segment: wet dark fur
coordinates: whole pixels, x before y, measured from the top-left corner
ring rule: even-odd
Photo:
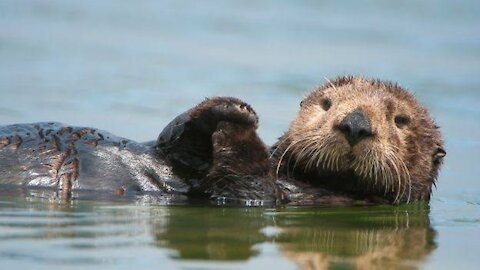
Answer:
[[[190,120],[186,121],[185,114],[179,116],[169,124],[159,136],[156,148],[173,166],[175,172],[187,179],[192,188],[190,194],[196,196],[207,195],[221,204],[239,200],[249,205],[261,205],[265,203],[279,202],[282,198],[270,174],[268,150],[256,133],[258,118],[254,110],[247,104],[235,98],[211,98],[186,113]],[[197,183],[196,179],[201,179]]]
[[[278,198],[277,189],[272,178],[268,176],[268,151],[256,134],[258,119],[252,108],[247,104],[235,98],[211,98],[175,118],[161,133],[156,142],[138,143],[94,128],[74,127],[58,123],[46,123],[18,124],[0,127],[0,186],[44,187],[58,190],[61,197],[69,199],[74,191],[100,190],[120,195],[145,192],[213,199],[219,203],[238,203],[252,205],[275,204]]]
[[[130,192],[145,192],[184,193],[188,191],[188,186],[180,181],[171,171],[165,160],[158,156],[152,144],[141,144],[124,138],[118,137],[107,132],[91,128],[73,127],[57,123],[36,123],[34,124],[22,124],[0,127],[0,184],[33,187],[47,187],[59,190],[63,197],[69,198],[72,190],[102,190],[121,193]]]

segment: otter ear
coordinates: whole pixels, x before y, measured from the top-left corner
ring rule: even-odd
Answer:
[[[446,152],[442,147],[438,147],[435,152],[433,156],[433,160],[434,164],[440,164],[445,156],[446,156]]]

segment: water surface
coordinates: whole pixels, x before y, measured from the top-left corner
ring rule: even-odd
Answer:
[[[428,206],[421,203],[394,207],[390,206],[339,208],[224,208],[201,205],[165,205],[153,198],[144,197],[131,201],[75,201],[67,203],[54,199],[54,195],[47,192],[34,193],[28,191],[3,194],[0,203],[0,256],[5,267],[19,266],[38,269],[57,267],[94,267],[99,268],[166,267],[170,269],[202,269],[206,268],[229,269],[261,269],[267,267],[278,269],[294,269],[298,267],[308,269],[356,267],[361,268],[415,268],[423,264],[436,248],[436,232],[430,223]]]

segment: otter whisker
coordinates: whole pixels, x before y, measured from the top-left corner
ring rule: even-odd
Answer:
[[[399,194],[397,199],[401,199],[398,197],[404,197],[405,193],[408,192],[407,197],[407,203],[410,202],[412,186],[410,173],[408,168],[405,163],[399,156],[398,152],[394,149],[399,149],[395,146],[392,146],[393,150],[389,152],[390,156],[391,154],[392,162],[394,165],[398,164],[398,176],[401,180],[401,183],[402,187],[400,188],[399,186],[398,194]],[[401,189],[401,194],[400,195],[400,191]]]
[[[307,135],[301,139],[294,141],[293,144],[298,145],[296,144],[300,144],[299,146],[305,145],[297,156],[296,161],[292,170],[294,171],[296,167],[299,160],[303,159],[304,151],[309,148],[311,148],[311,145],[315,143],[315,135]],[[288,167],[291,162],[290,162],[293,157],[293,154],[298,152],[295,145],[295,147],[292,150],[292,155],[290,155],[288,162]]]
[[[323,146],[323,144],[317,142],[315,148],[315,150],[312,155],[310,161],[311,162],[310,166],[315,166],[315,168],[318,168],[319,157],[321,154]]]
[[[390,164],[392,163],[391,159],[389,155],[385,154],[383,157],[382,162],[382,172],[384,172],[384,175],[382,179],[382,183],[384,188],[384,194],[385,196],[388,192],[390,188],[389,188],[393,178],[392,171]]]
[[[330,151],[329,153],[329,157],[328,166],[329,170],[332,171],[334,170],[334,163],[335,157],[336,155],[334,151]]]
[[[332,172],[333,171],[335,170],[335,162],[337,155],[338,154],[334,151],[331,151],[330,159],[329,164],[330,165],[329,168]]]
[[[376,186],[379,172],[379,163],[378,154],[370,149],[369,154],[374,156],[373,160],[372,158],[371,167],[372,165],[371,174],[372,174],[371,177],[374,181],[373,180],[373,185]]]
[[[298,143],[302,142],[302,140],[299,140],[291,142],[281,155],[276,167],[276,176],[278,180],[279,171],[283,160],[285,156],[291,148],[296,146]],[[287,166],[287,174],[289,170]],[[288,163],[289,163],[291,156],[290,157]],[[287,165],[288,167],[288,164]]]
[[[294,172],[298,161],[301,159],[297,157],[296,161],[292,169],[290,170],[290,167],[291,162],[292,158],[294,158],[296,152],[298,152],[298,150],[297,148],[301,146],[304,142],[304,139],[301,139],[294,142],[294,147],[293,147],[291,152],[292,152],[289,156],[288,160],[287,161],[287,167],[286,169],[287,173],[287,177],[289,177],[289,175],[290,171],[291,171]]]
[[[371,179],[373,174],[374,166],[371,158],[363,158],[362,161],[362,167],[364,171],[364,173],[368,179]],[[369,148],[365,154],[367,156],[372,156],[372,150],[370,149]]]
[[[283,160],[283,159],[288,151],[290,150],[290,148],[294,146],[294,143],[291,143],[285,150],[282,154],[277,164],[276,171],[276,176],[278,180],[278,177],[281,164]]]
[[[289,142],[289,145],[293,143],[300,141],[293,138],[300,136],[299,135],[295,133],[291,133],[291,134],[284,135],[286,136],[277,144],[275,145],[277,146],[276,149],[271,153],[274,154],[275,154],[277,150],[282,148],[280,146],[286,143],[287,142]]]
[[[381,182],[386,181],[385,179],[391,178],[389,171],[386,170],[387,165],[385,163],[384,158],[379,159],[378,155],[378,153],[376,158],[379,169],[379,173],[380,177],[377,177],[375,183],[376,186],[377,182],[377,178],[381,178],[382,179],[378,179],[378,182],[383,181]]]
[[[395,188],[395,183],[398,179],[398,174],[399,174],[397,166],[395,164],[394,156],[393,156],[388,152],[387,151],[387,155],[389,158],[390,163],[389,165],[392,173],[392,177],[390,183],[389,181],[389,186],[388,190],[391,192],[393,192]]]
[[[315,163],[315,168],[318,168],[319,161],[320,163],[323,158],[324,154],[324,149],[325,143],[318,143],[319,140],[316,140],[315,143],[316,145],[313,152],[310,157],[309,160],[306,165],[306,170],[311,168]]]
[[[400,163],[402,163],[402,161],[397,157],[396,153],[391,153],[392,159],[395,165],[397,164],[401,165],[396,167],[397,169],[398,167],[398,173],[397,177],[400,179],[401,179],[398,187],[397,194],[396,199],[395,197],[395,202],[399,202],[397,201],[405,194],[406,188],[406,184],[404,180],[404,177],[403,168]]]
[[[315,148],[311,146],[316,145],[316,141],[314,140],[308,140],[310,141],[304,140],[306,141],[305,145],[297,156],[297,160],[295,162],[293,170],[295,170],[296,166],[297,166],[298,162],[302,161],[306,155],[310,155],[311,152],[315,152]],[[308,163],[307,162],[306,167],[308,167]]]
[[[411,198],[412,186],[412,180],[408,168],[404,162],[402,160],[402,164],[404,168],[404,170],[406,174],[408,182],[408,190],[407,203],[409,203]]]
[[[366,155],[370,156],[374,156],[374,158],[373,159],[369,159],[363,158],[364,162],[363,162],[365,166],[364,167],[366,171],[366,173],[369,179],[372,179],[375,172],[376,155],[374,153],[373,154],[371,149],[368,149]]]
[[[323,163],[324,166],[323,167],[327,170],[331,170],[330,167],[331,162],[332,158],[331,156],[333,155],[333,151],[329,149],[326,149],[329,151],[325,151]]]
[[[278,150],[279,149],[281,148],[281,144],[282,145],[290,139],[290,137],[289,136],[285,136],[285,138],[281,140],[277,145],[276,143],[276,148],[271,152],[273,153],[271,153],[269,158],[271,159],[275,154]]]
[[[386,190],[386,183],[390,182],[391,175],[390,170],[387,170],[388,166],[388,164],[384,156],[381,152],[377,151],[376,152],[376,161],[378,168],[376,180],[375,185],[382,183]]]
[[[394,202],[395,203],[399,203],[401,198],[404,197],[407,187],[410,189],[410,177],[408,171],[406,168],[405,163],[399,158],[397,153],[393,150],[394,151],[387,151],[388,156],[390,161],[391,167],[395,171],[398,184],[398,189],[396,190],[396,196]],[[408,202],[410,199],[410,194],[407,199]],[[395,191],[393,188],[392,186],[392,191]]]
[[[320,163],[322,164],[322,168],[325,169],[325,159],[327,159],[328,153],[328,149],[325,149],[325,145],[327,144],[327,139],[320,144],[317,152],[318,154],[316,158],[317,158],[317,162],[316,165],[317,169],[320,165]]]
[[[313,151],[309,151],[313,153],[310,155],[308,160],[305,166],[304,171],[305,172],[311,169],[312,166],[315,161],[315,153],[317,152],[314,148]]]
[[[315,157],[316,161],[317,161],[315,165],[317,169],[321,166],[319,165],[322,164],[322,169],[330,170],[332,171],[336,170],[334,165],[336,161],[334,160],[339,159],[339,153],[335,152],[333,148],[327,146],[332,143],[331,140],[328,139],[323,141],[322,142],[318,147],[317,153],[318,153]]]
[[[396,191],[396,195],[394,201],[394,203],[398,203],[402,186],[402,175],[399,168],[396,164],[397,160],[396,155],[393,154],[389,151],[388,153],[389,159],[391,162],[391,167],[395,170],[397,182],[398,184],[398,190]],[[394,186],[392,183],[392,192],[395,191]]]
[[[340,170],[340,166],[339,163],[340,159],[340,155],[338,153],[335,158],[335,170],[338,171]]]
[[[400,167],[402,170],[402,175],[406,181],[403,182],[403,185],[402,196],[404,195],[408,187],[407,204],[410,200],[412,184],[411,186],[411,177],[408,168],[402,159],[398,158],[397,157],[397,161],[400,166]]]
[[[305,157],[308,156],[306,163],[304,168],[305,172],[309,169],[310,169],[318,154],[319,149],[323,146],[318,144],[319,139],[318,135],[314,135],[316,136],[311,136],[307,142],[305,144],[306,147],[303,148],[301,152],[297,155],[297,159],[295,163],[294,168],[296,167],[299,162],[304,161],[305,161]]]
[[[326,148],[321,155],[321,157],[322,169],[327,170],[329,170],[329,164],[328,164],[331,158],[330,159],[331,153],[331,149]]]
[[[315,165],[316,168],[319,168],[320,164],[322,161],[324,154],[324,153],[323,149],[320,149],[320,147],[317,151],[316,157],[317,161]],[[323,163],[322,164],[323,166]]]

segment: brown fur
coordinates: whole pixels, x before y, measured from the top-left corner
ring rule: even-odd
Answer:
[[[257,135],[258,118],[254,110],[246,103],[238,99],[230,97],[216,97],[207,99],[171,122],[160,135],[157,141],[157,149],[172,165],[175,172],[188,180],[193,187],[189,193],[190,197],[205,196],[215,200],[220,204],[231,203],[239,203],[249,205],[262,205],[267,202],[274,203],[281,197],[277,192],[274,179],[270,173],[270,166],[268,149]],[[199,179],[198,185],[195,179]]]
[[[429,200],[445,152],[440,132],[425,108],[409,93],[397,84],[378,80],[371,80],[359,77],[346,76],[330,81],[315,89],[302,101],[300,110],[287,131],[273,147],[272,164],[278,179],[287,179],[286,181],[300,181],[362,199],[367,198],[374,201],[386,200],[391,203],[399,203],[417,200]],[[373,135],[363,140],[351,147],[341,132],[335,128],[345,116],[357,109],[363,109],[372,125]]]

